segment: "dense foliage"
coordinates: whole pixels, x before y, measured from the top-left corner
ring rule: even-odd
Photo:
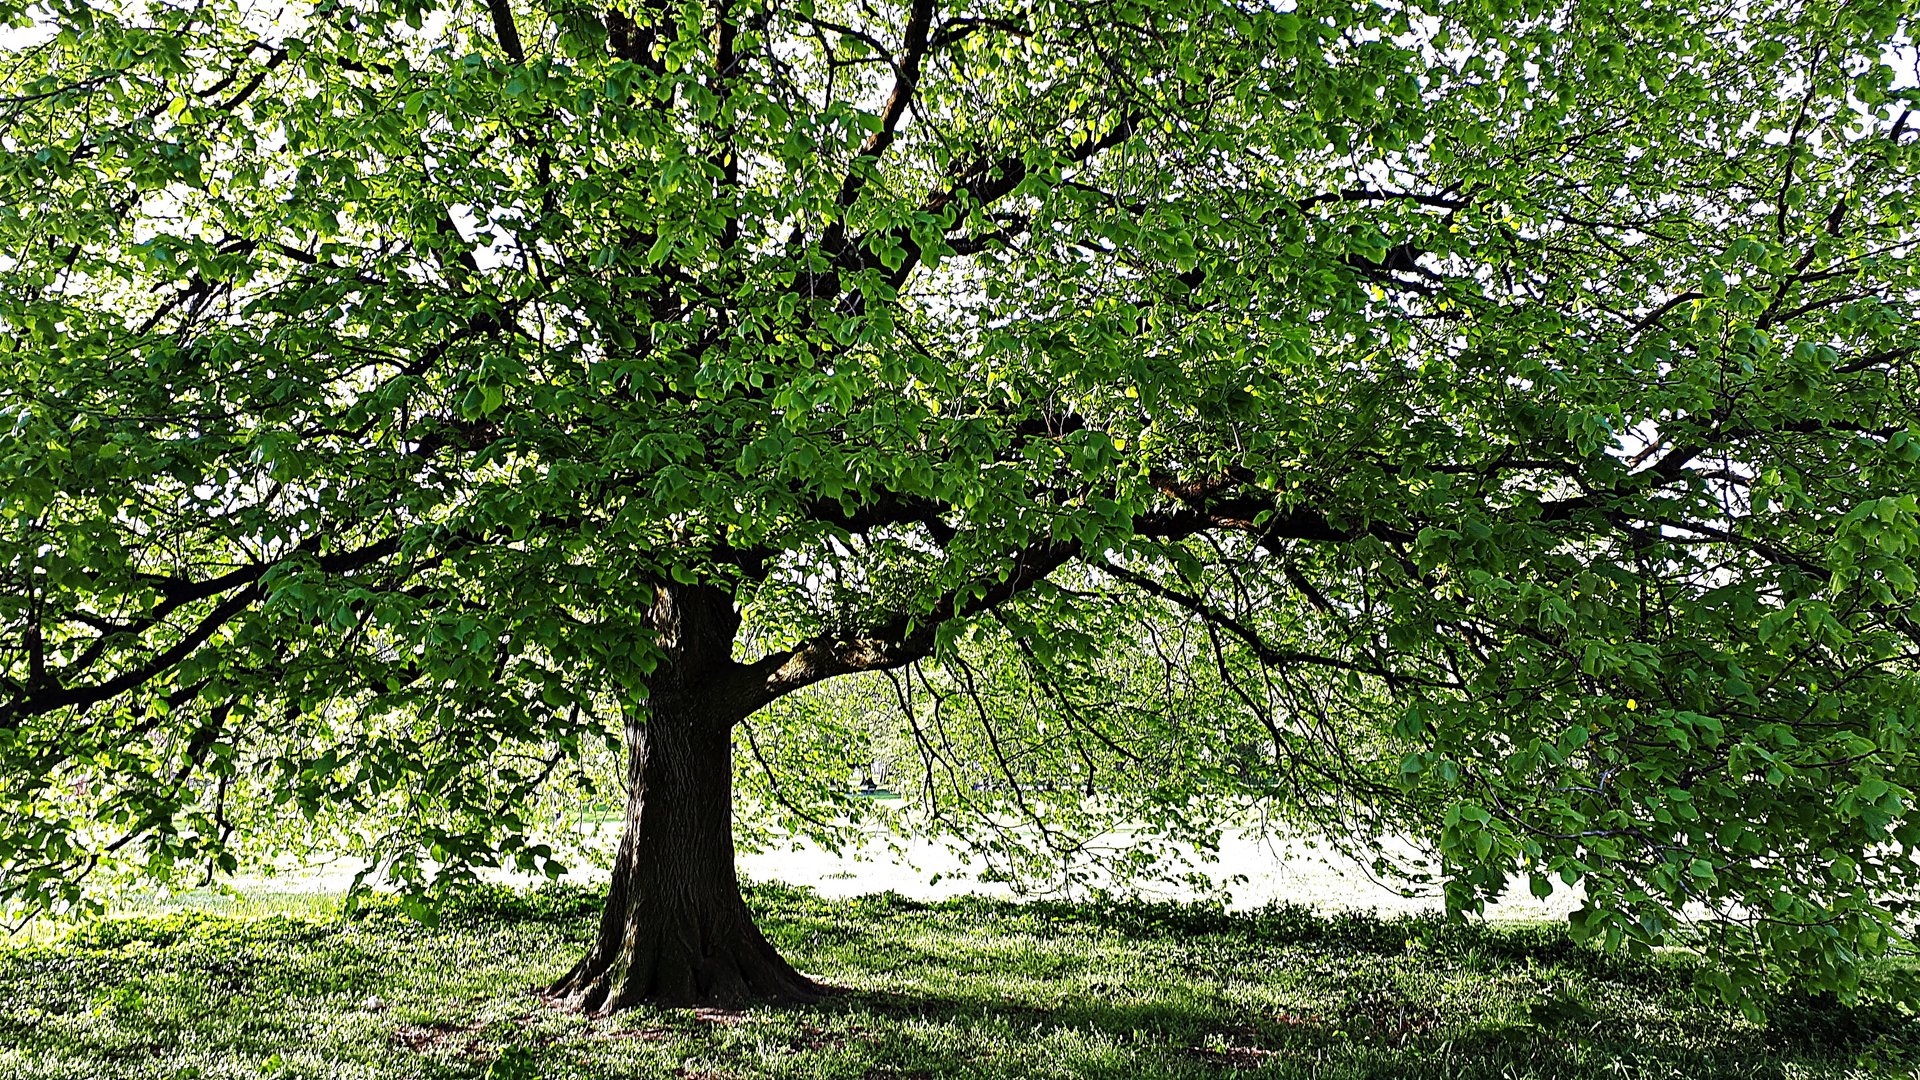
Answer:
[[[403,883],[493,860],[545,865],[527,807],[658,702],[706,688],[741,737],[771,731],[762,791],[795,819],[839,812],[771,766],[824,760],[803,729],[836,699],[788,697],[859,672],[891,671],[924,821],[1004,822],[1001,851],[1063,853],[1112,820],[1186,830],[1197,797],[1225,790],[1353,832],[1425,829],[1460,910],[1515,882],[1586,889],[1579,933],[1647,947],[1712,914],[1719,989],[1738,998],[1780,976],[1851,992],[1864,960],[1904,946],[1919,836],[1914,592],[1920,533],[1911,3],[1878,0],[1651,5],[1603,0],[1333,0],[1329,3],[735,0],[614,6],[371,0],[256,5],[62,1],[0,7],[13,30],[0,87],[0,892],[26,906],[79,903],[96,869],[231,871],[241,834],[295,808],[317,826],[380,822],[367,844]],[[729,653],[710,682],[684,664],[666,613],[697,612]]]

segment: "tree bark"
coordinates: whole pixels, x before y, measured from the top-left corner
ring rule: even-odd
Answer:
[[[712,588],[661,588],[653,613],[666,660],[649,679],[649,700],[627,720],[628,793],[623,832],[599,931],[589,953],[549,992],[565,1003],[590,1013],[606,1013],[640,1003],[668,1005],[737,1005],[748,1001],[807,1002],[822,997],[823,990],[791,967],[762,935],[742,899],[735,870],[731,815],[731,730],[754,704],[737,693],[739,667],[729,655],[738,620],[729,597]]]

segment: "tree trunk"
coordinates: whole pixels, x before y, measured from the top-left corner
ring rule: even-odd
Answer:
[[[749,706],[728,693],[728,677],[740,669],[729,656],[738,621],[729,598],[711,589],[661,589],[654,614],[666,660],[650,679],[650,698],[643,713],[630,713],[627,723],[628,793],[623,832],[597,937],[588,954],[549,991],[566,1003],[590,1013],[605,1013],[643,1002],[666,1005],[734,1005],[749,1001],[802,1002],[819,999],[823,990],[793,969],[760,933],[740,894],[735,868],[731,818],[731,729]]]

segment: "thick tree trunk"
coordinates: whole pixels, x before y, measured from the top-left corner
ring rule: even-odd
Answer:
[[[738,671],[729,654],[738,623],[729,599],[711,590],[663,590],[654,613],[668,661],[655,673],[645,713],[628,717],[628,795],[623,834],[599,931],[590,951],[550,992],[568,1004],[591,1013],[605,1013],[642,1002],[668,1005],[737,1004],[749,1001],[803,1002],[818,999],[822,989],[794,970],[759,932],[740,895],[735,869],[731,817],[731,730],[749,705],[728,693],[728,676]]]

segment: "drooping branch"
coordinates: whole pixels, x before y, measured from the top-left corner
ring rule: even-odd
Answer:
[[[1274,645],[1247,623],[1201,598],[1164,585],[1150,576],[1131,569],[1109,559],[1098,566],[1100,571],[1145,592],[1182,608],[1205,622],[1223,629],[1242,642],[1263,665],[1278,668],[1305,665],[1369,675],[1392,681],[1409,681],[1405,674],[1381,667],[1305,650],[1284,648]],[[1427,680],[1410,680],[1438,686],[1450,685]]]

